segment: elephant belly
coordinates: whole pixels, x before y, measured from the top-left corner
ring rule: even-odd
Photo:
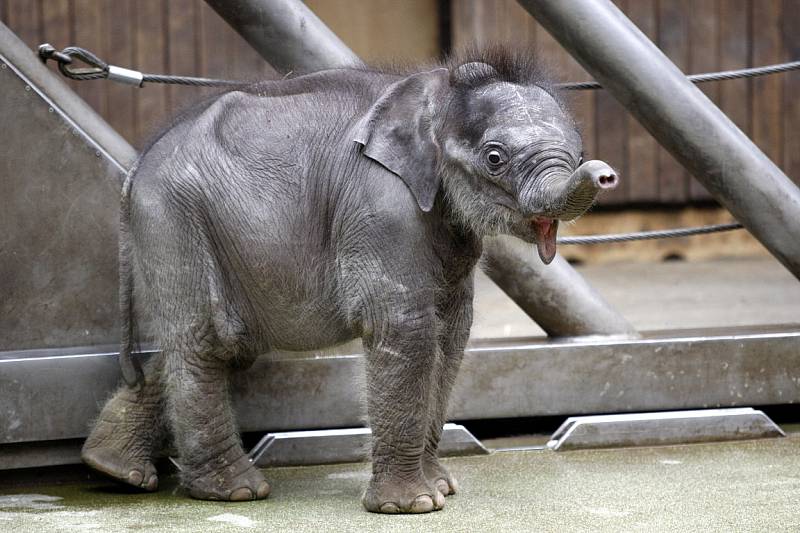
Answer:
[[[353,339],[358,336],[335,311],[332,307],[322,306],[320,302],[306,301],[270,310],[266,315],[263,327],[269,345],[272,349],[298,351],[321,349],[333,346]]]

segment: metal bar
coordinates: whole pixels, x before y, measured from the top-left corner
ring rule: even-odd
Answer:
[[[800,403],[800,326],[765,328],[665,332],[638,339],[589,339],[582,337],[558,341],[538,340],[473,344],[467,351],[452,399],[449,419],[456,420],[663,410]],[[54,351],[0,352],[0,443],[8,443],[79,438],[87,435],[89,425],[120,378],[114,348],[104,353],[75,350],[68,356],[53,356]],[[259,359],[249,370],[234,374],[232,388],[239,427],[244,431],[285,431],[303,429],[363,426],[364,412],[359,382],[364,370],[363,355],[285,357],[280,354]]]
[[[370,428],[348,428],[308,431],[298,431],[266,434],[250,453],[251,459],[258,467],[326,464],[363,461],[367,458],[371,436]],[[467,429],[460,425],[449,423],[444,425],[439,450],[440,457],[489,454],[489,452]]]
[[[555,432],[547,444],[547,448],[558,451],[593,448],[609,448],[639,446],[652,446],[782,437],[786,435],[764,412],[750,408],[731,408],[727,409],[716,409],[570,417]]]
[[[546,267],[528,245],[512,237],[497,237],[484,240],[484,271],[513,301],[551,336],[598,335],[620,335],[637,336],[636,332],[632,325],[609,305],[560,255]]]
[[[534,251],[518,252],[498,242],[488,247],[487,256],[496,267],[490,277],[536,321],[549,336],[593,334],[632,334],[634,328],[592,289],[572,267],[559,256],[551,265],[547,266],[537,260],[527,260],[527,255],[534,256]],[[340,40],[299,0],[206,0],[209,4],[269,62],[280,72],[310,71],[361,63],[357,56]],[[558,307],[553,304],[555,294],[559,303]],[[535,284],[524,277],[530,277],[536,280]]]
[[[205,0],[218,13],[260,54],[274,67],[281,72],[308,72],[337,67],[359,65],[361,61],[304,3],[298,0]]]
[[[643,124],[645,128],[703,184],[790,272],[800,279],[800,191],[723,112],[718,109],[610,0],[518,0],[522,5],[618,100]]]

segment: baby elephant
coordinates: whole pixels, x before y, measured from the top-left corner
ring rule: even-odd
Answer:
[[[185,113],[144,151],[123,185],[120,244],[123,386],[106,404],[83,448],[83,460],[97,470],[151,492],[159,483],[151,457],[170,432],[182,466],[182,483],[192,497],[213,500],[265,499],[271,488],[241,448],[229,397],[229,374],[271,350],[315,350],[360,337],[365,347],[368,412],[372,433],[372,476],[362,500],[368,512],[417,513],[439,510],[458,484],[436,457],[449,397],[467,342],[472,320],[473,274],[484,235],[511,234],[535,245],[545,264],[555,257],[558,220],[570,220],[586,212],[600,190],[616,186],[617,175],[602,161],[583,162],[581,140],[573,119],[526,54],[493,49],[408,72],[351,68],[330,70],[279,81],[261,82],[216,96]],[[153,310],[161,352],[141,368],[131,356],[134,283]]]

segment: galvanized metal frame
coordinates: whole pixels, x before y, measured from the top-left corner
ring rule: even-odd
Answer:
[[[781,327],[655,333],[639,339],[603,339],[579,337],[567,340],[521,339],[475,343],[468,349],[452,398],[449,419],[462,420],[780,404],[800,402],[800,328],[796,325]],[[80,438],[87,435],[88,425],[119,381],[116,347],[68,350],[58,349],[0,353],[0,443],[11,443]],[[234,376],[231,387],[239,425],[242,431],[280,431],[364,426],[365,418],[359,376],[363,376],[363,354],[329,356],[280,354],[260,359],[251,368]]]

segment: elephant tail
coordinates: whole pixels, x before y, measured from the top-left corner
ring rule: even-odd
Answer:
[[[132,356],[134,340],[134,282],[132,258],[132,247],[130,227],[130,196],[133,176],[136,169],[136,164],[127,174],[122,187],[121,198],[119,237],[119,293],[121,336],[121,343],[119,357],[119,362],[123,379],[129,387],[134,387],[143,380],[143,374],[140,362]]]

